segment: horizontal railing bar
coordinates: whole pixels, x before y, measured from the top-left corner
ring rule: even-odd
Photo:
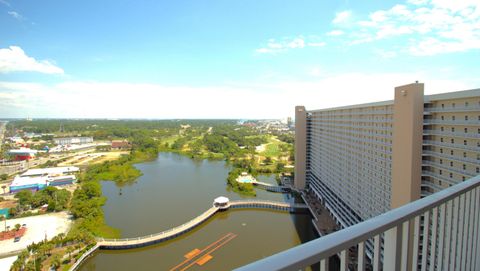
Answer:
[[[317,239],[308,242],[242,267],[235,270],[239,271],[260,270],[296,270],[314,264],[325,258],[363,242],[405,221],[412,219],[433,208],[438,206],[480,185],[480,175],[431,195],[387,212],[383,214],[360,223]]]

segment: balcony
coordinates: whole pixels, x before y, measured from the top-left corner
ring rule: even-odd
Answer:
[[[480,111],[480,106],[459,106],[457,107],[426,107],[425,110],[427,112],[473,112]]]
[[[435,125],[433,124],[440,125],[453,125],[472,126],[478,126],[478,120],[472,120],[468,121],[462,120],[449,120],[431,119],[425,119],[424,121],[424,125]]]
[[[340,270],[345,271],[351,269],[366,270],[366,264],[371,265],[374,270],[477,270],[480,265],[480,241],[479,237],[480,215],[480,175],[466,181],[368,220],[271,256],[237,269],[237,271],[270,270],[298,270],[320,262],[320,270],[328,270],[328,258],[338,254],[340,258]],[[373,254],[367,258],[366,243],[373,241]]]
[[[463,150],[467,150],[476,152],[480,152],[480,147],[478,147],[467,145],[457,144],[447,143],[435,141],[427,140],[423,140],[423,145],[425,146],[430,145],[442,147],[459,149]]]
[[[425,129],[423,134],[426,135],[445,136],[450,136],[464,138],[471,138],[475,139],[480,138],[480,133],[474,134],[476,133],[471,133],[453,132],[437,130],[433,130]]]

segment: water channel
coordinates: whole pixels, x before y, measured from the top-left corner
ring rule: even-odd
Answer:
[[[229,233],[238,235],[220,248],[211,253],[212,259],[202,266],[192,265],[188,270],[230,270],[315,238],[314,230],[310,223],[311,217],[307,214],[293,214],[264,210],[251,210],[231,210],[216,214],[208,221],[187,234],[167,242],[139,249],[115,251],[102,250],[86,261],[80,270],[168,270],[185,260],[184,255],[195,249],[202,249]],[[112,182],[102,182],[103,193],[108,199],[104,207],[105,217],[108,224],[121,230],[122,237],[136,237],[159,232],[182,224],[210,208],[214,198],[222,195],[232,199],[241,199],[242,197],[236,193],[229,191],[225,181],[230,167],[223,161],[194,160],[172,153],[160,153],[157,160],[136,165],[144,174],[134,183],[120,187]],[[257,198],[278,201],[291,201],[290,196],[256,189]],[[259,176],[259,181],[275,183],[274,176]]]

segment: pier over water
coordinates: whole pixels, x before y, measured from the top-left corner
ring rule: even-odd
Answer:
[[[234,209],[239,209],[243,208],[248,209],[256,208],[265,209],[269,209],[281,211],[293,212],[304,209],[308,209],[307,205],[295,203],[295,204],[290,203],[262,200],[241,200],[229,201],[228,198],[220,197],[215,200],[222,198],[220,205],[216,200],[212,207],[193,219],[177,227],[157,233],[139,237],[131,238],[113,239],[97,238],[97,244],[88,251],[72,266],[70,270],[75,270],[80,266],[82,262],[98,249],[111,250],[116,250],[129,249],[143,247],[159,243],[165,241],[173,239],[192,230],[192,229],[206,221],[216,213],[220,211],[225,211],[231,208]]]

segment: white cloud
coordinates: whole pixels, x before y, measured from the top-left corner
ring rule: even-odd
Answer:
[[[309,75],[316,77],[318,77],[324,75],[324,71],[320,68],[319,67],[315,67],[313,68],[309,71]]]
[[[27,56],[21,48],[17,46],[11,46],[8,48],[4,48],[0,49],[0,73],[5,73],[23,71],[27,71],[43,73],[50,74],[62,74],[65,72],[61,68],[56,66],[50,62],[46,60],[37,61],[32,57]]]
[[[480,0],[460,0],[456,1],[446,0],[408,0],[406,4],[398,4],[387,10],[378,10],[371,13],[367,20],[363,19],[352,23],[355,25],[347,35],[352,45],[362,43],[371,42],[393,38],[405,38],[405,40],[395,42],[399,44],[407,44],[403,51],[416,55],[431,55],[480,49]]]
[[[480,48],[480,40],[465,40],[453,42],[450,41],[446,42],[435,38],[426,38],[421,40],[421,41],[410,46],[409,50],[412,55],[421,56],[429,56],[438,54],[443,53],[448,53],[465,51],[471,49],[476,49]]]
[[[305,42],[303,38],[295,38],[295,39],[288,43],[287,46],[289,48],[295,49],[296,48],[304,48],[305,46]]]
[[[326,45],[326,42],[310,42],[306,44],[308,45],[306,46],[313,47],[322,47]]]
[[[22,21],[25,19],[24,16],[23,16],[17,12],[13,11],[8,11],[7,13],[17,20]]]
[[[349,73],[337,75],[330,75],[318,68],[313,68],[310,72],[312,81],[281,81],[267,84],[251,83],[247,85],[231,85],[202,87],[180,86],[166,86],[155,84],[141,84],[117,82],[89,82],[69,81],[53,85],[36,83],[0,82],[0,115],[4,117],[44,117],[105,118],[276,118],[281,118],[293,115],[294,105],[304,105],[310,109],[314,109],[392,99],[394,87],[418,80],[426,84],[426,94],[430,94],[470,89],[480,84],[480,78],[473,82],[456,79],[441,79],[420,73]],[[78,105],[88,105],[88,111],[84,107]]]
[[[345,10],[347,11],[341,11],[343,12],[336,13],[336,15],[332,22],[332,23],[337,24],[341,24],[346,22],[351,18],[352,12],[349,10]]]
[[[381,58],[385,59],[389,59],[394,58],[397,56],[397,52],[393,51],[386,51],[382,49],[378,49],[380,50],[376,50],[377,56],[378,54]]]
[[[329,32],[328,31],[327,36],[340,36],[344,34],[344,31],[340,30],[333,30]]]
[[[255,50],[257,53],[266,54],[273,54],[286,51],[292,49],[301,49],[307,47],[321,47],[326,45],[326,43],[319,41],[317,37],[313,37],[305,38],[303,36],[299,36],[294,38],[285,38],[280,41],[273,39],[269,39],[266,46]]]

